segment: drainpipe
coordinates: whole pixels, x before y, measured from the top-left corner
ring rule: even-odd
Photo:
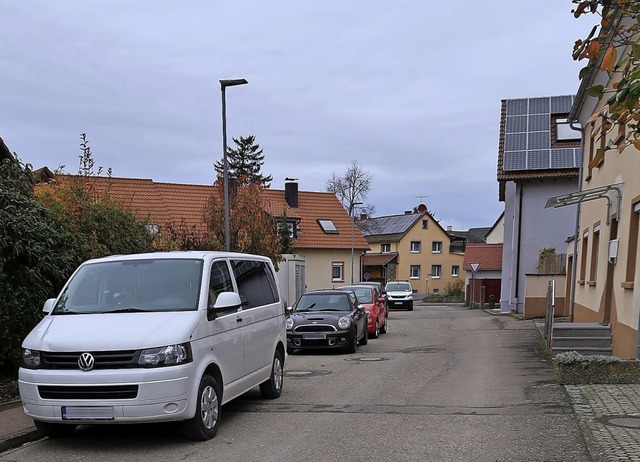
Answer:
[[[516,269],[515,273],[516,277],[515,284],[515,312],[518,313],[519,291],[520,272],[521,246],[522,220],[523,188],[521,183],[519,186],[519,207],[517,216],[518,216],[517,246],[516,257]]]
[[[570,297],[569,304],[569,322],[573,322],[577,273],[577,262],[578,240],[580,233],[580,221],[581,203],[578,201],[576,212],[575,233],[573,245],[572,268]],[[583,169],[585,150],[585,129],[576,121],[571,121],[569,125],[573,130],[578,130],[581,134],[581,139],[582,157],[579,164],[579,191],[582,190],[583,173]]]

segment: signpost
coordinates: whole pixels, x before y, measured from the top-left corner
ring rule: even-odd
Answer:
[[[475,294],[476,290],[475,285],[475,275],[477,271],[480,266],[480,263],[470,263],[470,266],[472,271],[471,286],[472,286],[471,291],[471,295],[470,300],[471,304],[471,308],[474,308],[475,300]]]

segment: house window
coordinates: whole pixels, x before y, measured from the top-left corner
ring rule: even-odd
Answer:
[[[440,241],[433,241],[432,244],[432,253],[441,253],[442,251],[442,242]]]
[[[295,239],[296,237],[296,226],[295,222],[291,221],[281,221],[280,220],[279,225],[280,230],[285,229],[287,229],[289,236],[290,239]]]
[[[630,218],[630,224],[627,255],[627,262],[625,282],[623,287],[628,288],[632,288],[636,273],[636,267],[638,263],[638,245],[639,239],[638,239],[640,224],[640,197],[637,197],[635,203],[632,204],[632,212]]]
[[[591,257],[590,266],[589,285],[595,285],[597,274],[598,254],[600,234],[600,224],[595,224],[593,230],[593,235],[591,245]]]
[[[411,241],[410,246],[410,252],[413,253],[420,253],[421,251],[421,241]]]
[[[582,254],[581,255],[581,262],[580,275],[579,282],[583,284],[585,283],[586,277],[587,253],[588,253],[588,231],[584,231],[581,249]]]
[[[579,131],[575,130],[571,128],[570,121],[566,118],[559,118],[555,120],[556,136],[556,142],[575,142],[580,141],[581,136]]]
[[[440,292],[441,291],[437,288],[434,288],[432,291],[433,294],[439,294]]]
[[[410,265],[410,278],[413,279],[419,279],[420,277],[421,269],[421,265]]]
[[[441,276],[441,272],[442,268],[441,265],[432,265],[431,268],[431,274],[432,278],[440,278]]]
[[[428,229],[428,219],[423,219],[422,222],[422,229]]]
[[[338,231],[333,222],[331,219],[318,219],[317,221],[319,225],[325,234],[338,234]]]
[[[451,276],[454,277],[459,277],[459,266],[457,265],[453,265],[452,268]]]
[[[385,244],[381,244],[381,252],[384,253],[390,253],[391,251],[391,244],[387,243]]]
[[[335,282],[344,282],[344,262],[332,262],[332,281]]]

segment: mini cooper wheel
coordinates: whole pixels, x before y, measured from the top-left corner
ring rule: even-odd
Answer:
[[[347,346],[345,350],[345,352],[351,354],[356,353],[357,349],[358,342],[357,337],[357,330],[354,330],[354,331],[351,337],[350,342]]]
[[[264,399],[273,399],[277,398],[281,395],[283,383],[283,376],[284,378],[282,353],[279,351],[275,351],[270,376],[268,380],[260,384],[260,390]]]
[[[198,392],[198,402],[196,408],[196,413],[193,418],[184,422],[183,427],[183,431],[186,437],[195,440],[203,441],[213,438],[216,434],[219,426],[221,414],[221,398],[218,384],[212,376],[204,375],[201,380]]]
[[[367,345],[368,343],[368,329],[365,325],[364,333],[363,337],[360,339],[359,344],[362,345]]]

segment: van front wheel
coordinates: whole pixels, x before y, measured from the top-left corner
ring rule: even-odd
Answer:
[[[281,394],[282,390],[284,373],[283,372],[283,361],[281,351],[276,351],[274,355],[270,376],[268,380],[260,384],[260,391],[264,399],[277,399]]]
[[[204,375],[201,380],[198,392],[198,401],[195,416],[191,419],[184,422],[183,427],[183,432],[187,438],[200,441],[209,440],[215,436],[219,426],[221,414],[221,403],[219,387],[216,381],[212,376]]]

